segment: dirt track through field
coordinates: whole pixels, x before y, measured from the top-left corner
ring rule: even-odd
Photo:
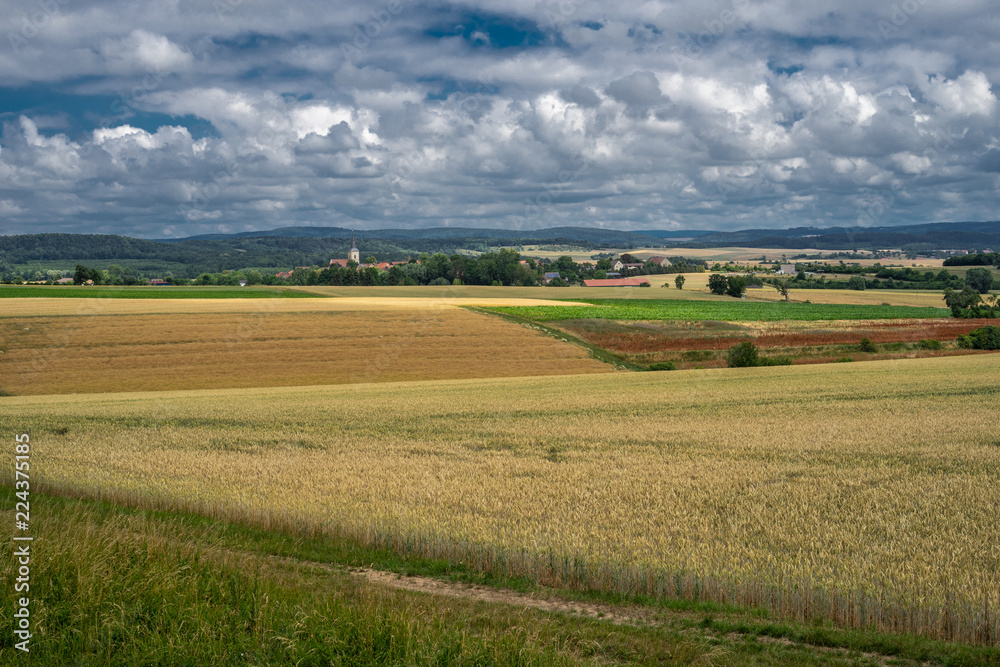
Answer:
[[[572,601],[556,598],[542,598],[516,591],[471,584],[460,584],[422,576],[406,576],[380,570],[358,569],[351,572],[372,582],[398,589],[454,597],[533,608],[545,611],[566,613],[605,620],[618,624],[642,625],[652,620],[651,609],[639,606],[618,606],[582,601]]]
[[[574,601],[557,598],[543,598],[515,591],[472,584],[456,583],[422,576],[402,575],[390,572],[361,568],[350,572],[371,582],[395,589],[428,594],[474,600],[494,604],[504,604],[540,610],[545,612],[562,613],[609,622],[618,625],[646,626],[667,624],[672,619],[699,619],[705,617],[705,613],[670,611],[637,605],[614,605],[585,601]],[[761,635],[754,638],[759,642],[796,646],[808,646],[810,650],[847,656],[849,652],[844,649],[801,643],[784,637],[778,638]],[[863,651],[862,656],[875,664],[886,665],[891,664],[889,656]],[[739,641],[744,637],[735,632],[725,636],[730,640]]]

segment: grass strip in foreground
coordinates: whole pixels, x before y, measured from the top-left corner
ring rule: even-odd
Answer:
[[[651,320],[771,321],[787,320],[864,320],[950,317],[950,311],[945,308],[844,304],[818,304],[787,302],[762,302],[741,300],[723,301],[696,301],[636,299],[571,300],[576,303],[589,303],[591,307],[565,306],[492,307],[491,311],[540,322],[576,319]]]
[[[995,665],[1000,652],[945,642],[812,625],[772,623],[753,610],[663,605],[636,598],[615,598],[535,588],[521,580],[484,581],[460,564],[416,558],[321,537],[296,537],[185,513],[138,510],[101,502],[36,493],[32,571],[32,663],[37,664],[180,664],[507,665],[642,664],[795,665],[887,664],[914,664]],[[357,566],[528,590],[533,593],[649,609],[643,625],[619,624],[449,596],[429,596],[375,586],[347,572]],[[0,664],[13,663],[11,603],[13,572],[4,568],[0,624]],[[12,507],[15,499],[10,487],[1,488],[3,507]],[[0,557],[11,560],[12,545],[0,541]]]

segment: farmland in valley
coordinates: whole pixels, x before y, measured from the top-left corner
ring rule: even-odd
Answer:
[[[1000,497],[995,471],[1000,463],[995,414],[1000,356],[983,356],[836,365],[637,374],[629,376],[589,376],[132,394],[6,397],[0,401],[0,424],[5,431],[30,430],[39,450],[32,464],[45,488],[136,505],[171,507],[304,535],[320,534],[468,564],[471,568],[563,586],[761,606],[786,618],[828,618],[840,624],[992,644],[1000,634],[997,603],[1000,527],[994,516]]]
[[[947,342],[936,354],[955,354],[947,340],[980,323],[941,317],[943,309],[740,300],[703,293],[706,274],[690,274],[687,289],[649,288],[597,292],[583,288],[413,287],[294,287],[319,298],[198,298],[200,287],[184,298],[20,298],[0,300],[0,430],[32,433],[32,491],[45,521],[38,544],[60,544],[38,556],[41,649],[54,665],[82,654],[147,661],[161,655],[223,665],[242,653],[263,664],[323,659],[348,664],[463,662],[550,664],[624,663],[789,664],[925,663],[984,664],[1000,659],[997,608],[1000,527],[992,516],[1000,494],[993,472],[1000,461],[994,418],[1000,356],[987,354],[782,368],[690,370],[679,373],[625,373],[595,359],[578,340],[635,366],[676,359],[680,368],[717,365],[733,341],[754,339],[766,354],[851,347],[864,335],[898,358],[930,336]],[[452,586],[445,595],[413,595],[388,571],[434,577],[415,589],[438,591],[443,576],[492,586],[483,593]],[[529,609],[541,600],[545,610],[586,609],[593,622]],[[199,628],[180,649],[169,640],[191,626]],[[100,612],[105,599],[122,600],[111,616]]]

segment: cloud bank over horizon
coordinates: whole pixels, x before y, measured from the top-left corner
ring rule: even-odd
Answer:
[[[5,26],[0,57],[0,233],[87,232],[161,238],[306,225],[357,228],[456,226],[528,229],[567,225],[640,230],[897,224],[961,220],[996,220],[1000,172],[1000,111],[994,87],[1000,79],[1000,14],[988,0],[800,3],[789,0],[674,0],[614,4],[581,0],[445,3],[386,0],[329,4],[306,0],[176,0],[160,3],[35,0],[31,4],[0,0]]]

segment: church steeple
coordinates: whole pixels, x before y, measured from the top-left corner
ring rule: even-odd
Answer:
[[[354,232],[352,229],[352,242],[350,250],[348,254],[348,260],[353,261],[360,264],[360,254],[355,242]]]

